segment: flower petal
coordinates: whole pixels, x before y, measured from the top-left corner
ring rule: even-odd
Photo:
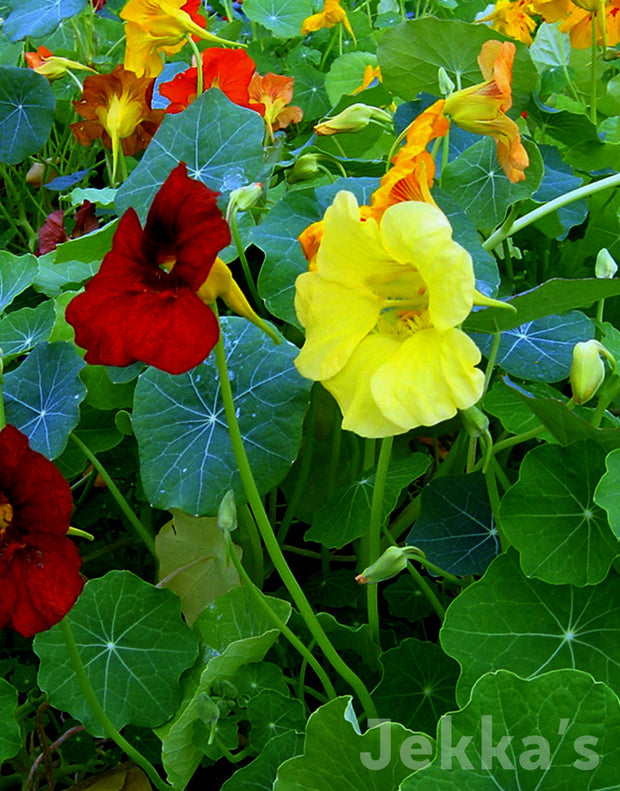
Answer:
[[[480,352],[472,340],[460,330],[452,329],[442,332],[435,329],[427,329],[417,332],[408,338],[382,366],[378,368],[371,381],[371,391],[382,413],[391,421],[410,428],[434,425],[455,415],[458,409],[465,409],[476,403],[483,394],[484,374],[474,366],[481,360]]]
[[[475,280],[472,261],[468,252],[452,239],[452,228],[444,214],[435,206],[420,202],[405,202],[388,207],[381,220],[381,233],[384,246],[389,255],[402,264],[410,264],[418,270],[428,289],[430,321],[440,331],[460,324],[470,312],[473,304]]]
[[[405,433],[410,427],[397,424],[388,419],[380,409],[371,391],[371,383],[374,376],[385,360],[394,354],[402,343],[402,339],[397,336],[371,334],[362,340],[353,352],[346,364],[338,374],[322,383],[337,401],[343,414],[342,428],[364,437],[374,438],[385,437]]]
[[[381,300],[368,289],[350,289],[343,285],[325,280],[315,271],[299,275],[296,281],[295,307],[300,321],[306,329],[306,341],[295,363],[301,374],[309,379],[320,380],[330,378],[340,371],[362,339],[374,328],[381,310]]]

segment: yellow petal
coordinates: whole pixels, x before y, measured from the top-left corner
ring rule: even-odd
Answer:
[[[385,249],[396,261],[413,265],[418,271],[428,290],[430,321],[437,329],[444,330],[460,324],[470,312],[473,304],[475,279],[470,254],[452,239],[452,228],[447,218],[436,206],[426,203],[410,201],[389,206],[381,219],[381,233]]]
[[[360,220],[359,206],[354,195],[347,191],[340,191],[336,196],[332,205],[327,209],[324,219],[324,234],[317,258],[317,269],[324,278],[347,285],[352,288],[366,285],[368,281],[384,268],[395,264],[382,246],[378,225],[374,219]]]
[[[420,330],[409,337],[375,373],[371,382],[371,392],[379,408],[387,419],[410,428],[434,425],[455,415],[458,409],[465,409],[474,405],[482,395],[485,375],[474,366],[481,360],[480,352],[472,340],[462,331],[455,329],[440,332],[435,329]]]
[[[386,358],[394,354],[402,342],[402,337],[377,334],[371,334],[364,339],[353,352],[344,368],[335,376],[323,382],[324,387],[329,390],[337,401],[343,414],[343,428],[364,437],[379,438],[405,433],[409,427],[396,424],[389,420],[380,410],[372,394],[370,384],[377,370],[384,362]]]
[[[381,300],[368,289],[350,289],[343,285],[324,280],[317,272],[309,272],[299,276],[296,281],[295,307],[301,324],[306,328],[306,340],[295,363],[300,373],[308,379],[322,380],[332,377],[341,370],[358,344],[375,326],[381,310]]]

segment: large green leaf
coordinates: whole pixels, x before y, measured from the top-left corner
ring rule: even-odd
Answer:
[[[210,89],[200,96],[181,114],[166,116],[137,167],[118,191],[115,203],[119,214],[134,206],[141,219],[145,218],[156,192],[178,162],[184,161],[192,178],[198,179],[214,190],[225,193],[257,180],[263,166],[263,150],[264,122],[258,113],[234,104],[218,89]]]
[[[0,66],[0,162],[13,165],[40,150],[49,137],[54,117],[55,98],[48,82],[45,78],[30,69],[7,66]]]
[[[599,299],[620,295],[620,279],[566,279],[555,278],[506,301],[515,308],[516,312],[501,308],[488,308],[471,314],[466,320],[463,328],[468,332],[482,332],[487,333],[500,332],[515,328],[527,322],[550,315],[564,312],[577,308],[587,308]]]
[[[303,752],[303,744],[304,738],[302,734],[287,732],[271,739],[256,758],[249,764],[237,770],[234,775],[222,785],[221,791],[271,791],[278,767],[286,760]]]
[[[89,581],[76,604],[66,617],[70,625],[91,685],[106,713],[116,727],[121,728],[128,723],[150,727],[160,724],[172,716],[180,700],[179,676],[193,663],[197,653],[197,642],[191,631],[181,618],[180,603],[177,597],[169,591],[158,589],[127,571],[111,571],[101,578]],[[93,715],[82,694],[71,663],[60,627],[56,626],[34,638],[34,649],[40,659],[39,682],[53,705],[79,719],[92,734],[102,736],[106,733]]]
[[[433,741],[424,734],[414,734],[399,723],[384,723],[361,734],[350,698],[340,697],[322,706],[311,715],[307,725],[305,746],[303,755],[289,759],[279,767],[273,791],[340,791],[396,791],[400,783],[412,770],[402,761],[399,754],[400,748],[407,755],[407,746],[416,746],[418,737],[423,738],[432,755]],[[387,738],[392,749],[389,757],[380,752]]]
[[[567,585],[553,585],[525,577],[519,566],[517,555],[513,551],[498,557],[489,567],[481,579],[461,592],[448,608],[440,634],[442,648],[462,666],[457,688],[457,700],[461,705],[466,702],[477,679],[488,671],[505,669],[533,679],[546,671],[562,668],[574,668],[591,673],[596,680],[605,682],[620,694],[620,649],[614,624],[620,615],[620,579],[614,574],[597,586],[578,588]]]
[[[615,449],[606,456],[606,471],[600,480],[594,493],[594,500],[600,507],[604,508],[607,513],[610,526],[615,535],[620,539],[620,449]]]
[[[536,145],[526,141],[525,145],[529,158],[529,164],[525,171],[525,180],[515,183],[511,182],[505,175],[497,158],[497,145],[491,137],[485,137],[466,150],[446,166],[442,175],[441,190],[457,201],[477,228],[491,228],[501,222],[509,206],[532,195],[539,188],[544,170],[541,156]]]
[[[284,38],[290,38],[301,36],[301,27],[304,20],[312,14],[312,4],[307,0],[297,0],[293,4],[287,0],[244,0],[243,13],[253,22],[257,22],[270,31],[276,36]]]
[[[39,343],[48,339],[55,323],[55,311],[53,302],[48,301],[38,305],[34,308],[24,308],[10,313],[0,320],[0,347],[4,358],[21,354],[28,351]]]
[[[455,687],[458,675],[458,666],[436,643],[407,638],[394,648],[387,651],[380,657],[384,672],[381,681],[372,694],[380,716],[401,723],[407,727],[430,733],[434,732],[439,716],[455,706]]]
[[[604,471],[605,451],[592,441],[579,441],[565,447],[554,445],[540,445],[529,451],[523,460],[518,480],[503,497],[500,510],[501,525],[509,541],[514,545],[521,555],[521,565],[525,574],[553,584],[569,583],[578,586],[596,584],[605,578],[613,560],[619,553],[618,542],[610,530],[604,511],[594,503],[593,493]]]
[[[474,25],[454,20],[441,20],[431,17],[423,17],[386,30],[382,35],[377,54],[384,82],[387,89],[406,100],[414,100],[421,91],[440,96],[439,70],[442,66],[451,78],[465,88],[483,81],[477,59],[484,41],[502,39],[502,35],[484,25]],[[514,42],[517,48],[513,72],[513,106],[520,111],[536,84],[536,71],[525,45]]]
[[[151,502],[159,508],[178,508],[190,514],[209,515],[217,513],[223,494],[232,488],[240,502],[245,496],[228,433],[213,354],[203,363],[185,374],[176,376],[150,368],[140,378],[136,387],[133,426],[140,447],[141,472],[145,490]],[[264,493],[282,480],[296,456],[301,442],[301,427],[307,407],[311,383],[300,376],[292,364],[298,349],[286,341],[278,347],[260,330],[242,318],[232,316],[221,321],[238,420],[250,462],[260,491]]]
[[[4,393],[7,421],[23,431],[29,438],[31,447],[51,459],[60,455],[65,448],[69,435],[79,422],[79,405],[86,394],[86,388],[77,375],[85,364],[73,345],[66,342],[40,343],[17,368],[4,376]]]
[[[218,598],[201,614],[194,627],[201,643],[201,656],[191,672],[184,679],[183,699],[173,719],[156,731],[162,742],[162,758],[169,780],[178,788],[185,788],[201,760],[203,752],[194,745],[192,738],[194,724],[200,719],[200,707],[204,695],[209,695],[214,684],[224,679],[231,680],[242,666],[254,662],[260,662],[279,635],[279,631],[265,611],[256,601],[251,592],[245,587],[236,587]],[[266,601],[282,621],[286,622],[290,616],[291,608],[289,602],[265,596]]]
[[[16,689],[4,679],[0,679],[0,765],[6,760],[12,758],[20,749],[22,742],[20,725],[15,716],[15,711],[18,705],[18,694]]]
[[[40,37],[53,32],[63,19],[77,14],[87,6],[87,0],[13,0],[11,11],[4,21],[3,30],[12,41],[17,41],[29,37]]]
[[[340,548],[368,532],[371,504],[376,474],[375,470],[369,470],[348,486],[338,490],[334,494],[316,513],[312,521],[312,525],[305,535],[306,540],[317,541],[330,548]],[[393,460],[390,465],[385,486],[383,511],[385,521],[396,505],[400,492],[417,478],[424,474],[430,464],[430,457],[421,453],[415,453],[403,459]]]
[[[617,773],[620,760],[620,705],[617,697],[606,685],[595,682],[589,674],[574,670],[557,670],[528,681],[506,671],[488,674],[479,680],[473,690],[471,699],[461,711],[446,715],[440,720],[437,743],[441,746],[433,765],[407,778],[400,791],[567,791],[610,791],[617,788]]]
[[[298,731],[303,731],[306,721],[304,714],[304,708],[300,700],[266,688],[250,699],[247,706],[247,717],[251,725],[249,740],[251,746],[259,753],[264,749],[270,739],[286,733]]]
[[[31,285],[37,275],[38,269],[37,259],[31,254],[16,256],[2,249],[0,253],[0,311],[4,311],[18,295]]]

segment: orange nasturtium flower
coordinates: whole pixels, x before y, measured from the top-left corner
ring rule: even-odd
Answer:
[[[530,46],[533,42],[532,35],[537,26],[537,21],[531,16],[537,13],[531,0],[497,0],[493,12],[477,21],[481,22],[492,21],[491,27],[502,34],[522,42]]]
[[[352,192],[340,191],[325,214],[323,234],[314,270],[297,277],[295,306],[300,321],[306,330],[306,340],[295,363],[302,376],[321,382],[332,394],[343,412],[343,427],[365,437],[384,437],[400,434],[421,425],[434,425],[477,403],[483,392],[484,375],[476,366],[482,357],[475,343],[457,327],[466,319],[476,299],[472,261],[468,252],[452,239],[452,229],[445,215],[433,205],[410,201],[388,207],[378,223],[374,218],[360,219],[360,209]]]
[[[575,49],[584,49],[591,46],[592,34],[592,25],[596,25],[597,44],[604,46],[614,46],[620,42],[620,0],[611,0],[607,2],[581,0],[572,7],[569,15],[558,28],[562,32],[569,33],[570,43]]]
[[[105,146],[113,150],[113,178],[115,180],[120,148],[126,155],[132,155],[146,148],[165,114],[165,110],[151,109],[151,102],[154,80],[149,78],[140,78],[120,65],[109,74],[88,76],[84,82],[82,97],[73,103],[77,113],[85,119],[71,125],[72,133],[82,145],[90,145],[96,138],[101,138]]]
[[[525,179],[524,169],[529,165],[528,155],[521,142],[517,124],[505,114],[512,104],[511,84],[512,66],[516,49],[514,43],[491,40],[484,43],[478,61],[485,82],[457,91],[445,100],[444,112],[452,121],[465,130],[478,134],[491,136],[496,140],[498,159],[507,177],[514,183]]]
[[[299,123],[303,116],[303,111],[298,106],[288,106],[293,97],[294,78],[278,75],[270,72],[261,77],[257,72],[249,83],[250,107],[259,111],[263,115],[269,136],[273,140],[273,132],[286,127],[293,123]],[[264,106],[264,111],[259,110],[259,105]]]
[[[324,4],[321,11],[306,18],[302,24],[301,33],[303,35],[316,31],[322,28],[330,28],[341,22],[354,39],[354,33],[345,11],[338,0],[324,0]]]
[[[78,62],[62,57],[53,55],[51,51],[44,46],[39,46],[36,52],[29,52],[24,54],[28,67],[45,77],[50,81],[58,79],[65,75],[67,71],[72,69],[88,71],[94,74],[94,70]]]
[[[202,39],[216,43],[222,43],[237,47],[241,45],[221,39],[205,30],[206,20],[199,12],[202,0],[128,0],[119,16],[126,21],[125,29],[126,39],[125,68],[134,72],[138,76],[157,77],[163,69],[163,62],[159,53],[171,55],[180,51],[187,42],[189,35],[196,40]]]

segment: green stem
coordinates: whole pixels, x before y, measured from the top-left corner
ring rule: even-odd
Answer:
[[[245,252],[242,240],[239,231],[237,219],[237,213],[234,209],[230,214],[229,223],[231,234],[237,250],[238,256],[240,260],[248,288],[251,294],[253,300],[258,309],[260,310],[262,303],[255,284]]]
[[[70,437],[99,473],[106,484],[110,493],[113,497],[121,510],[147,548],[157,561],[154,538],[133,511],[105,468],[90,449],[73,433]]]
[[[597,36],[597,12],[591,13],[591,77],[590,100],[590,119],[596,128],[597,122],[597,91],[598,87],[597,70],[597,59],[598,55]]]
[[[191,34],[187,34],[187,40],[192,50],[196,60],[197,78],[197,96],[201,95],[204,89],[202,62],[201,51],[198,48],[197,44],[193,39]]]
[[[509,225],[505,224],[486,239],[482,246],[487,251],[491,251],[501,242],[539,219],[564,206],[608,188],[620,185],[620,172],[580,187],[556,198],[536,208]]]
[[[500,526],[499,513],[501,500],[497,486],[497,482],[493,468],[489,466],[485,473],[485,480],[490,503],[494,520],[494,524],[498,534],[502,551],[506,551],[509,545],[501,530]]]
[[[0,351],[0,431],[6,426],[6,420],[4,404],[3,393],[3,356],[1,348]]]
[[[443,606],[429,584],[414,566],[409,562],[407,565],[407,570],[416,582],[428,600],[442,622],[446,614]],[[371,587],[378,587],[376,586],[368,586]]]
[[[368,551],[368,562],[369,566],[377,560],[380,554],[380,544],[384,515],[384,495],[393,442],[393,435],[382,439],[372,496],[369,530]],[[378,603],[378,585],[367,585],[367,599],[368,621],[372,637],[376,644],[380,646],[380,625]]]
[[[270,606],[267,599],[253,583],[235,551],[230,534],[226,532],[228,547],[228,555],[244,584],[251,593],[256,601],[284,636],[312,668],[321,682],[330,699],[336,698],[336,692],[326,672],[312,653]]]
[[[330,40],[327,45],[320,62],[319,66],[319,70],[323,71],[325,64],[326,66],[327,59],[330,53],[339,37],[338,25],[333,30]]]
[[[367,717],[376,717],[376,709],[369,692],[363,682],[338,654],[317,618],[302,589],[287,563],[267,517],[244,447],[242,435],[236,417],[234,400],[230,383],[222,333],[214,349],[222,397],[230,439],[239,472],[250,507],[254,514],[258,528],[270,558],[299,611],[311,634],[334,669],[357,694]],[[216,306],[212,305],[212,309],[216,310]]]
[[[103,709],[90,683],[69,623],[66,617],[60,621],[59,625],[65,644],[66,649],[79,685],[82,694],[94,716],[109,738],[114,741],[129,758],[142,768],[153,783],[161,791],[169,791],[172,787],[163,781],[155,770],[152,764],[128,742],[118,731]]]
[[[486,393],[491,379],[497,356],[499,346],[501,339],[501,333],[495,332],[493,335],[493,340],[491,349],[488,358],[485,374],[485,378],[483,391],[483,395]]]
[[[541,425],[540,426],[507,439],[496,443],[493,447],[493,454],[495,455],[505,449],[524,442],[528,441],[537,437],[545,431],[545,426]]]

